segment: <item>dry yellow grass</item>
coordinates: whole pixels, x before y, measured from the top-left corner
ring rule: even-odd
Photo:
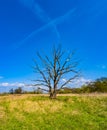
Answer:
[[[7,100],[10,101],[9,108],[11,112],[16,111],[16,110],[20,112],[24,111],[30,113],[37,112],[39,111],[41,113],[45,113],[49,110],[51,112],[55,112],[59,110],[63,107],[63,102],[56,101],[58,100],[52,102],[51,100],[35,101],[35,102],[31,100],[29,100],[29,95],[28,98],[27,96],[28,100],[23,100],[26,98],[26,94],[25,96],[19,97],[18,96],[14,98],[10,96],[11,97]]]
[[[26,98],[30,97],[34,96],[32,97],[38,96],[36,97],[40,96],[38,97],[42,96],[46,96],[46,97],[50,95],[48,94],[16,94],[12,95],[0,96],[0,100],[5,99],[7,99],[8,96],[8,100],[22,99],[26,99]],[[57,94],[57,96],[102,96],[100,97],[104,96],[107,96],[107,93],[88,93],[84,94]]]
[[[5,116],[5,112],[4,108],[0,106],[0,119],[3,119]]]

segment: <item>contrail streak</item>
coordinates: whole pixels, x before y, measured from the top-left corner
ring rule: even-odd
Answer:
[[[39,4],[33,0],[19,0],[22,4],[28,8],[40,19],[47,24],[48,23],[52,20],[51,19],[47,14],[45,11],[46,10],[43,10]],[[54,23],[52,24],[51,25],[52,28],[56,34],[58,39],[60,39],[60,34],[58,30],[57,29],[56,25]]]
[[[34,36],[38,33],[48,28],[49,27],[50,27],[55,24],[56,25],[60,24],[60,23],[65,21],[65,18],[66,20],[69,16],[70,18],[70,15],[74,13],[76,10],[76,8],[74,8],[72,9],[65,14],[53,20],[51,20],[51,21],[40,28],[34,31],[30,34],[24,39],[20,42],[18,44],[17,48],[21,46],[23,44],[30,38]],[[58,34],[57,33],[57,35],[58,35]]]
[[[37,2],[35,2],[34,7],[34,11],[37,16],[43,21],[46,23],[48,23],[52,20],[50,18],[46,13],[40,6]],[[58,39],[60,39],[60,34],[58,30],[57,29],[56,25],[54,24],[51,25],[53,29],[56,34]]]

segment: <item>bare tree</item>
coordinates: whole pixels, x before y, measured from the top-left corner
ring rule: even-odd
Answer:
[[[40,77],[40,78],[33,80],[33,81],[37,82],[33,85],[35,86],[39,86],[39,89],[41,89],[45,91],[49,92],[50,96],[50,98],[56,98],[57,92],[71,82],[76,78],[79,76],[79,70],[77,70],[78,62],[73,58],[74,56],[74,52],[73,52],[69,54],[61,49],[59,46],[58,48],[54,48],[52,52],[52,56],[51,57],[46,55],[42,56],[38,53],[37,54],[43,66],[42,67],[34,60],[35,65],[33,66],[34,72],[39,73]],[[68,75],[69,73],[69,77]],[[67,78],[68,77],[70,78]]]

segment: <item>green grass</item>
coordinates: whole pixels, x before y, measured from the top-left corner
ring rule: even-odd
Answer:
[[[107,96],[98,96],[100,95],[94,96],[83,95],[65,96],[59,96],[57,100],[51,100],[46,96],[45,96],[24,95],[20,96],[1,96],[0,99],[0,130],[107,130]]]

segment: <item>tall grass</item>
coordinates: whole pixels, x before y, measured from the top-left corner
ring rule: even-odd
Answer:
[[[32,95],[16,96],[12,95],[14,96],[1,96],[0,99],[0,130],[106,130],[107,128],[107,96],[92,96],[84,95],[79,96],[73,95],[75,96],[59,96],[57,100],[51,100],[46,96],[36,96]]]

